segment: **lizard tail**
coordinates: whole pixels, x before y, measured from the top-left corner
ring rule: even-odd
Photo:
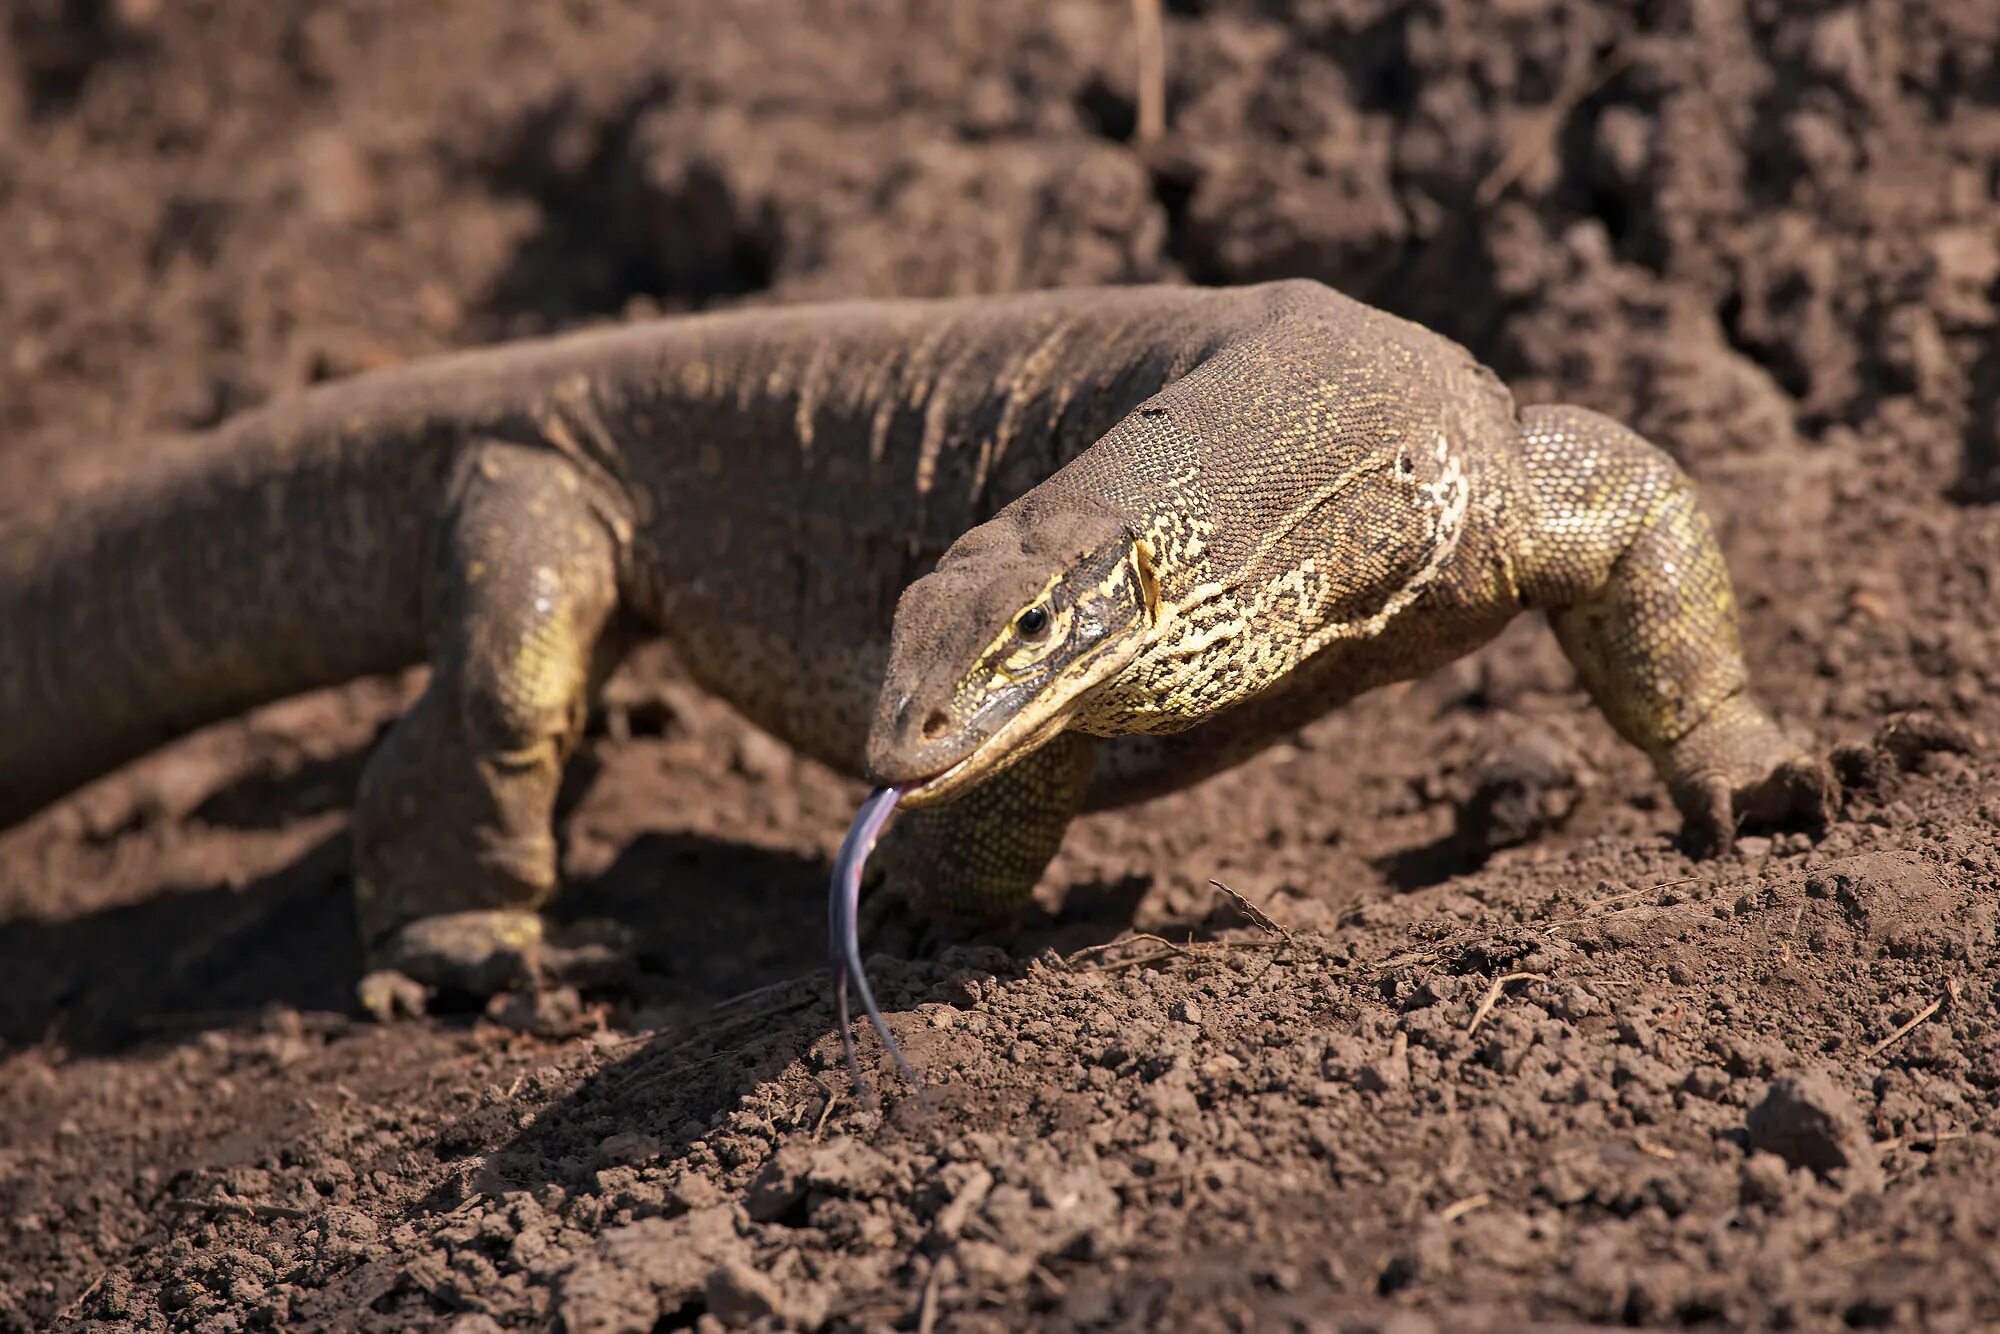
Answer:
[[[354,439],[310,414],[266,412],[225,427],[184,466],[152,467],[113,486],[53,505],[31,520],[0,517],[0,829],[17,822],[92,779],[174,738],[258,704],[363,675],[405,667],[422,657],[421,573],[446,452],[440,443]]]

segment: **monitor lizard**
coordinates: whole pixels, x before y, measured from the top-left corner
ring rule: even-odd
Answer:
[[[552,808],[594,690],[635,640],[664,635],[692,680],[807,756],[904,793],[882,860],[891,888],[929,912],[1003,917],[1024,903],[1076,813],[1149,797],[1216,773],[1364,690],[1423,673],[1473,650],[1525,609],[1544,611],[1587,690],[1618,732],[1653,758],[1698,853],[1725,850],[1742,819],[1823,821],[1836,791],[1827,765],[1777,728],[1749,691],[1725,562],[1688,480],[1666,455],[1614,421],[1575,406],[1524,407],[1459,344],[1308,280],[1228,288],[1153,286],[751,308],[676,317],[450,354],[313,388],[224,422],[190,461],[152,468],[0,528],[0,827],[176,736],[278,697],[428,662],[428,685],[367,761],[352,820],[358,923],[375,958],[448,973],[484,948],[534,952],[558,874]]]

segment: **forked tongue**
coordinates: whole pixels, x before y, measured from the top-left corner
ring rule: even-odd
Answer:
[[[858,933],[858,909],[861,877],[867,858],[896,805],[901,791],[892,785],[873,790],[863,803],[838,852],[832,878],[829,903],[829,943],[836,984],[836,1006],[844,1057],[857,1090],[866,1089],[853,1040],[848,999],[848,984],[851,979],[867,1017],[904,1075],[921,1093],[923,1085],[897,1045],[873,997],[861,960]]]

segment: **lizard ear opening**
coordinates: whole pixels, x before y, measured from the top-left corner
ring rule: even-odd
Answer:
[[[1134,563],[1144,598],[1149,625],[1158,625],[1161,613],[1161,596],[1154,554],[1149,544],[1142,538],[1135,538],[1133,542]]]

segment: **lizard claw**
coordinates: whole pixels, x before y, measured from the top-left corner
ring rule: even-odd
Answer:
[[[1816,834],[1826,831],[1841,794],[1831,764],[1787,742],[1773,723],[1751,709],[1744,714],[1716,721],[1713,730],[1705,726],[1676,749],[1676,758],[1697,758],[1670,782],[1682,821],[1682,841],[1695,859],[1721,856],[1736,845],[1736,832],[1745,826],[1801,824]]]
[[[583,921],[556,928],[552,939],[541,915],[526,909],[483,909],[431,915],[404,924],[369,954],[370,971],[357,989],[361,1005],[380,1020],[422,1013],[435,995],[483,1000],[508,991],[531,991],[547,985],[605,985],[623,980],[633,969],[630,932],[617,922]]]
[[[534,911],[501,909],[436,914],[405,923],[369,952],[370,972],[358,989],[362,1005],[379,1018],[423,1011],[429,998],[437,994],[481,998],[534,985],[544,933],[543,919]]]

